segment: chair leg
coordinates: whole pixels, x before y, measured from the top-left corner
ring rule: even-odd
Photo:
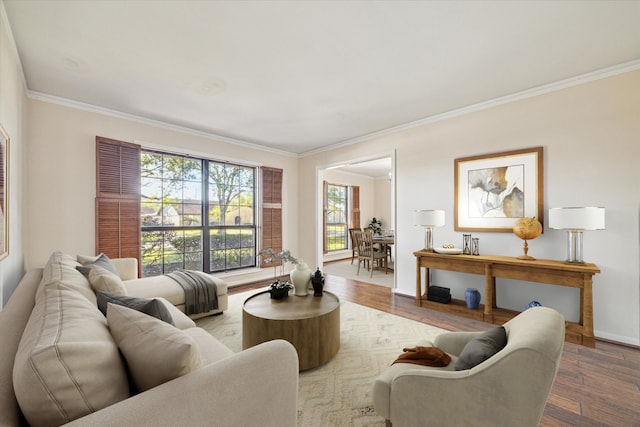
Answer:
[[[385,427],[392,427],[392,424],[390,420],[385,420]]]

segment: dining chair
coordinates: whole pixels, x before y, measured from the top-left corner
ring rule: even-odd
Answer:
[[[386,264],[387,254],[379,251],[376,251],[374,247],[373,234],[371,230],[367,229],[366,230],[353,232],[358,242],[358,266],[357,275],[359,275],[361,261],[366,263],[371,272],[370,276],[372,277],[374,268],[376,264],[380,267],[384,267],[385,273],[387,273]]]
[[[355,257],[356,257],[357,251],[357,245],[354,239],[353,232],[356,231],[361,231],[363,230],[359,227],[355,228],[349,228],[349,233],[351,240],[352,254],[351,263],[352,265]]]

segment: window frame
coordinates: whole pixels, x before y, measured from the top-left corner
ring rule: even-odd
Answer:
[[[199,231],[200,237],[200,259],[201,265],[198,269],[208,273],[219,273],[236,270],[256,267],[259,227],[257,221],[257,207],[259,185],[258,178],[258,167],[254,166],[183,154],[179,154],[160,150],[143,148],[141,154],[141,165],[143,157],[149,154],[162,156],[161,167],[164,167],[164,155],[200,163],[200,184],[201,188],[200,207],[200,225],[165,225],[161,216],[159,225],[150,226],[145,224],[143,211],[143,207],[149,200],[140,193],[140,248],[141,270],[143,277],[151,277],[145,271],[145,259],[144,255],[145,233],[156,232],[162,232],[162,239],[158,239],[161,245],[160,252],[160,269],[152,275],[163,274],[174,269],[167,270],[165,262],[166,248],[165,232],[179,232]],[[250,171],[250,184],[249,188],[251,193],[251,224],[230,224],[226,224],[224,220],[221,224],[211,224],[210,217],[210,168],[211,164],[242,168]],[[225,240],[223,267],[219,269],[212,269],[212,250],[211,246],[213,230],[225,230],[225,239],[227,230],[238,229],[251,230],[252,247],[248,247],[251,256],[239,258],[239,265],[232,265],[229,261],[229,252],[238,250],[241,252],[246,249],[243,245],[239,248],[229,248]],[[166,193],[161,188],[160,201],[160,209],[164,211]],[[182,257],[182,264],[183,268],[195,269],[186,266],[185,247],[179,253]],[[165,177],[162,170],[159,177],[161,186],[172,178]],[[141,166],[140,176],[142,182],[148,177]],[[184,207],[186,200],[183,193],[179,203]],[[180,178],[184,189],[185,178],[183,174]],[[239,196],[237,194],[228,201],[231,201]],[[182,210],[181,221],[184,217],[184,210]],[[238,239],[242,243],[242,236]]]
[[[330,252],[346,250],[349,248],[349,235],[348,230],[350,226],[350,196],[349,198],[350,190],[350,186],[346,185],[327,183],[325,187],[326,208],[325,219],[325,234],[324,239],[326,243],[325,246],[325,251]],[[337,248],[330,248],[332,237],[337,236],[337,234],[330,234],[330,225],[336,224],[329,222],[329,216],[333,212],[341,212],[345,222],[338,224],[344,224],[344,229],[342,235],[342,239],[344,243],[343,247]],[[331,210],[331,206],[329,194],[331,187],[341,187],[344,197],[340,200],[344,202],[344,209],[339,211]]]

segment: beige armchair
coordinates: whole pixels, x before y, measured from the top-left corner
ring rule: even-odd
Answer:
[[[453,370],[456,362],[464,347],[479,332],[446,332],[436,337],[432,344],[450,354],[452,361],[446,368],[435,368],[403,363],[397,363],[390,366],[374,381],[373,398],[376,411],[395,427],[438,426],[515,426],[519,427],[538,426],[559,367],[564,342],[565,324],[563,316],[555,310],[544,307],[535,307],[522,312],[504,325],[507,337],[506,346],[487,360],[468,370]]]

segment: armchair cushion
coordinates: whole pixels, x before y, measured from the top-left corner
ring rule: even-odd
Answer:
[[[490,358],[506,346],[507,340],[506,332],[504,326],[496,326],[470,340],[464,347],[455,365],[455,370],[463,370],[470,369]]]

